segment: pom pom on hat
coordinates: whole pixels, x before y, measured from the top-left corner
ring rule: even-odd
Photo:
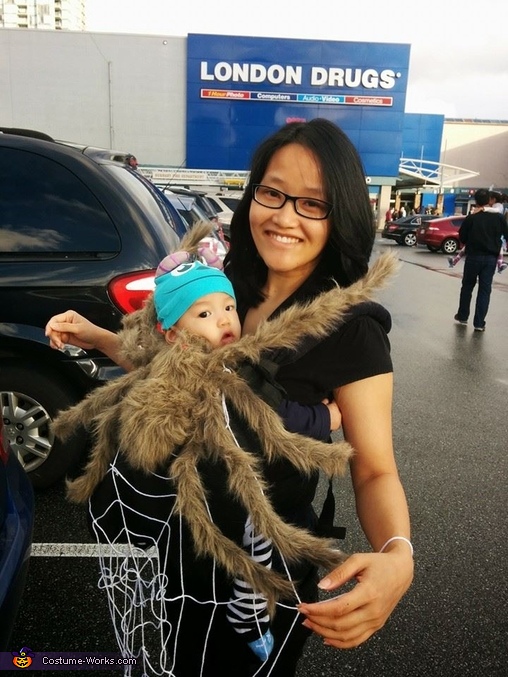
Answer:
[[[190,255],[188,251],[177,251],[167,256],[160,262],[156,271],[155,277],[158,277],[173,270],[181,264],[190,260]]]
[[[156,271],[155,278],[173,270],[178,266],[188,261],[194,260],[195,256],[188,251],[184,250],[180,250],[166,256],[160,263]],[[202,258],[206,265],[213,267],[219,270],[223,270],[223,264],[221,259],[210,243],[204,240],[200,242],[196,253]]]

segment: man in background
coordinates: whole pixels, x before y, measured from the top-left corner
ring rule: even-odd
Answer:
[[[469,316],[473,290],[478,280],[478,287],[473,324],[475,331],[485,332],[485,320],[489,306],[493,278],[501,245],[501,237],[508,238],[508,225],[500,213],[483,211],[489,204],[489,191],[485,189],[479,189],[475,194],[475,200],[479,210],[475,213],[467,216],[459,229],[459,239],[465,246],[466,254],[459,303],[459,307],[454,319],[461,324],[467,324]]]

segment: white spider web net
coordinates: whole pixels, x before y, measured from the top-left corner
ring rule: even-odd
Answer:
[[[90,506],[89,511],[92,529],[100,546],[99,562],[100,570],[99,587],[105,591],[119,649],[123,656],[137,659],[137,666],[125,666],[124,675],[131,676],[145,675],[149,676],[166,675],[173,677],[202,677],[210,675],[205,666],[205,656],[211,637],[213,625],[220,608],[228,605],[233,588],[233,582],[227,596],[220,595],[217,582],[218,568],[213,562],[209,574],[211,578],[205,587],[210,594],[204,595],[190,583],[182,539],[183,519],[174,509],[174,486],[168,477],[151,472],[150,477],[159,484],[157,494],[145,493],[123,473],[118,453],[108,469],[109,480],[114,486],[114,499],[99,513]],[[185,613],[192,605],[203,620],[205,631],[196,640],[195,653],[201,657],[199,667],[191,672],[182,672],[177,660],[182,633],[189,632],[189,625],[181,622]],[[260,674],[269,677],[285,644],[297,622],[299,615],[295,604],[290,605],[279,602],[277,606],[294,612],[294,618],[290,624],[285,638],[275,646],[266,664],[259,662],[259,668],[252,671],[252,677]],[[146,501],[164,501],[169,507],[162,520],[139,509]],[[117,521],[120,514],[121,528],[113,539],[103,524],[107,524],[110,513],[114,513]],[[133,525],[142,525],[145,521],[149,522],[151,535]],[[136,500],[126,502],[121,498],[126,492]],[[291,582],[288,566],[283,562],[286,575]],[[300,601],[293,583],[294,598]],[[212,516],[207,502],[208,514],[212,521]],[[227,417],[226,424],[232,434]]]

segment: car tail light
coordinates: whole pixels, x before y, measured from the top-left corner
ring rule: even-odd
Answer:
[[[129,313],[140,309],[147,298],[154,288],[155,270],[146,270],[120,276],[112,280],[108,286],[108,290],[113,303],[120,309],[122,313]]]

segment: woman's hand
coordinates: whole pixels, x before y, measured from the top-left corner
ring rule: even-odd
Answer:
[[[356,584],[352,590],[325,601],[312,604],[300,604],[299,611],[307,617],[303,625],[324,638],[324,644],[342,649],[352,648],[361,644],[384,625],[393,610],[410,585],[413,577],[413,560],[407,542],[393,542],[393,548],[382,553],[357,553],[348,558],[346,562],[328,574],[319,584],[320,589],[329,591],[336,590],[349,581],[356,579]]]
[[[94,324],[73,310],[69,310],[63,313],[53,316],[48,322],[45,328],[45,335],[49,338],[51,347],[57,349],[63,349],[66,343],[85,349],[91,349],[95,348],[100,350],[101,336],[107,331]]]

